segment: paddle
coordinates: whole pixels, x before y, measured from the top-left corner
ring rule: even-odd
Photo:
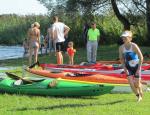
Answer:
[[[7,76],[13,79],[18,80],[22,80],[23,82],[23,84],[32,84],[34,82],[40,82],[46,79],[36,80],[31,80],[23,79],[23,78],[16,75],[12,73],[8,72],[6,72]],[[57,84],[57,80],[54,80],[50,82],[48,86],[51,87],[55,87]]]
[[[38,60],[37,62],[32,64],[32,65],[29,66],[29,68],[32,68],[36,66],[36,65],[40,66],[40,64]]]
[[[46,79],[35,80],[31,80],[23,79],[22,77],[18,76],[15,74],[8,72],[4,72],[8,75],[7,76],[15,80],[21,80],[25,83],[31,83],[36,82],[40,82]]]

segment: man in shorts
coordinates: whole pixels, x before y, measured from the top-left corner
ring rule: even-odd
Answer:
[[[63,23],[58,21],[58,17],[56,16],[53,17],[53,22],[54,22],[52,26],[52,39],[56,41],[56,50],[57,64],[63,64],[63,57],[62,53],[64,46],[65,37],[68,33],[70,30],[70,28],[66,25]]]

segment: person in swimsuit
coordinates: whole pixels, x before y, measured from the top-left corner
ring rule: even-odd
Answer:
[[[69,42],[68,44],[67,53],[69,57],[69,64],[73,65],[74,63],[74,54],[76,51],[73,47],[73,42]]]
[[[52,26],[52,33],[51,31],[52,36],[51,36],[54,41],[55,39],[56,45],[56,50],[57,64],[63,64],[63,57],[62,52],[64,48],[65,35],[66,36],[70,30],[70,28],[66,25],[63,23],[58,21],[58,17],[56,16],[53,17],[53,22],[54,22]]]
[[[28,53],[29,45],[28,44],[28,40],[25,38],[23,42],[24,54],[24,55]]]
[[[38,60],[38,52],[40,45],[40,29],[39,31],[40,24],[38,22],[34,22],[31,26],[31,28],[29,28],[28,33],[29,48],[29,67],[32,63],[32,55],[34,51],[34,62],[35,64]]]
[[[44,37],[41,33],[40,38],[40,49],[42,55],[43,53],[43,49],[45,45],[44,44]]]
[[[141,75],[141,67],[143,60],[143,56],[137,44],[136,44],[130,41],[132,41],[132,32],[127,30],[123,32],[121,36],[122,39],[124,44],[119,47],[119,57],[122,64],[125,72],[128,78],[128,81],[131,87],[131,88],[137,97],[137,100],[138,102],[142,100],[143,92],[142,92]]]

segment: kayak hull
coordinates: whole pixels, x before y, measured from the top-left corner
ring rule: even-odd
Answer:
[[[49,87],[49,83],[53,81],[53,79],[46,79],[40,82],[33,83],[29,84],[25,84],[15,85],[13,84],[17,81],[16,80],[8,79],[10,78],[6,78],[0,81],[0,92],[11,93],[22,94],[35,95],[52,96],[93,96],[100,95],[111,92],[111,90],[115,87],[111,86],[101,85],[92,84],[78,83],[67,81],[56,81],[58,82],[56,86],[52,87]]]

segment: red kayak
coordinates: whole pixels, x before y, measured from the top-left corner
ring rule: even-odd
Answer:
[[[120,61],[119,60],[115,60],[109,61],[111,60],[108,60],[104,61],[97,61],[98,63],[105,64],[120,64]],[[150,64],[150,60],[147,60],[143,61],[143,63],[145,63]]]
[[[40,64],[40,65],[43,69],[48,68],[66,68],[69,69],[67,68],[78,69],[86,69],[84,68],[89,69],[104,70],[113,70],[122,69],[121,66],[117,65],[119,66],[113,65],[109,65],[98,63],[94,64],[90,64],[84,65],[71,65],[65,64],[65,65],[51,64]],[[150,68],[150,64],[146,65],[142,65],[142,70],[149,70]]]
[[[62,65],[54,64],[41,64],[39,65],[43,68],[48,68],[46,67],[51,68],[73,68],[84,69],[85,68],[90,69],[105,70],[113,70],[121,68],[119,66],[117,67],[112,66],[114,65],[109,65],[98,63],[95,64],[91,64],[83,65],[70,65],[66,64]]]
[[[58,65],[57,67],[56,64],[44,64],[41,66],[47,70],[52,70],[56,71],[55,70],[59,71],[68,72],[80,73],[85,74],[100,74],[114,77],[119,78],[127,78],[126,74],[125,74],[123,69],[114,70],[110,70],[96,69],[89,69],[91,68],[87,69],[85,69],[81,68],[83,69],[75,68],[67,68],[65,65],[65,68],[59,68],[60,66]],[[149,81],[150,81],[150,70],[146,70],[142,71],[142,80]],[[55,65],[52,67],[48,65],[50,65]],[[149,65],[145,66],[142,67],[148,67]]]

